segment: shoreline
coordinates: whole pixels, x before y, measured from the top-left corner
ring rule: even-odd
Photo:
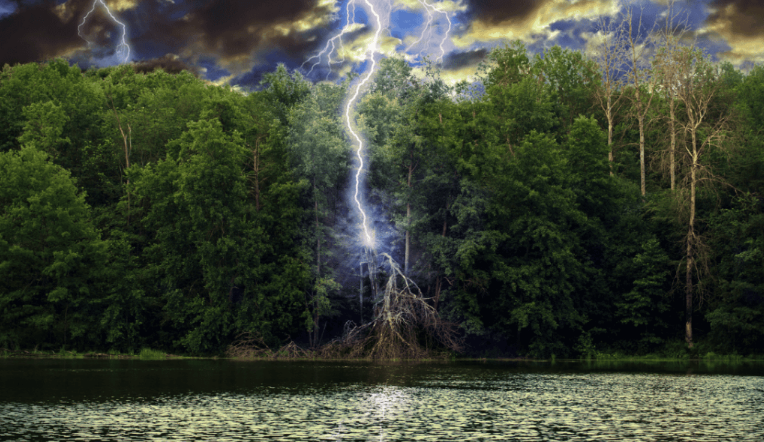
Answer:
[[[506,362],[547,363],[551,364],[562,363],[613,363],[634,362],[641,363],[692,362],[733,363],[764,363],[764,355],[751,355],[747,356],[710,354],[705,357],[682,358],[639,356],[627,356],[596,358],[557,358],[539,359],[519,357],[515,358],[476,358],[472,357],[456,358],[389,359],[353,358],[288,357],[240,357],[218,356],[191,356],[179,355],[151,350],[135,354],[65,351],[61,352],[26,350],[14,350],[0,349],[0,359],[58,359],[62,360],[79,359],[108,360],[174,360],[187,359],[210,360],[251,361],[327,362],[354,362],[395,363],[406,362],[419,363]]]

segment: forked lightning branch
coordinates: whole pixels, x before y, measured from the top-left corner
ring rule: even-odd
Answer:
[[[91,8],[85,15],[82,21],[78,27],[78,35],[86,41],[90,46],[91,42],[87,40],[82,33],[82,29],[91,15],[99,4],[103,7],[111,19],[122,28],[122,33],[120,41],[116,48],[116,55],[122,55],[122,63],[125,63],[129,61],[131,52],[130,47],[127,42],[127,29],[125,24],[121,22],[115,17],[110,9],[103,0],[94,0]]]
[[[345,7],[346,21],[341,31],[329,39],[321,51],[307,60],[303,65],[313,62],[307,72],[308,76],[324,59],[328,67],[327,80],[331,73],[333,64],[341,63],[346,60],[333,58],[344,46],[343,37],[360,26],[356,21],[356,8],[360,6],[366,11],[370,22],[366,24],[373,29],[373,37],[363,53],[363,60],[358,60],[361,64],[366,63],[366,70],[361,74],[361,78],[353,88],[344,110],[346,130],[354,146],[358,164],[354,179],[353,202],[360,216],[360,239],[365,248],[373,250],[377,247],[375,235],[369,224],[370,220],[364,204],[361,185],[366,166],[363,137],[354,130],[353,112],[358,99],[374,74],[377,66],[376,56],[381,52],[379,47],[382,34],[390,31],[382,24],[390,22],[390,13],[393,9],[393,0],[363,0],[363,4],[358,0],[349,0]],[[432,2],[425,0],[418,1],[426,13],[427,18],[419,38],[406,48],[406,52],[419,48],[414,58],[420,58],[432,40],[437,39],[436,43],[439,50],[436,62],[441,63],[445,54],[445,45],[450,35],[452,24],[449,14]],[[440,25],[435,18],[436,13],[443,19],[445,29],[441,37],[434,27]]]

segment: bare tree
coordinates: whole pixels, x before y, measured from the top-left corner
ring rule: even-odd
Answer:
[[[680,44],[687,28],[687,15],[681,20],[679,16],[682,12],[675,9],[676,0],[669,0],[665,18],[665,23],[658,36],[660,41],[653,62],[654,73],[656,80],[656,84],[665,97],[669,111],[669,127],[670,139],[668,168],[670,177],[670,187],[672,191],[676,189],[676,149],[677,135],[676,98],[679,76],[679,63],[677,58],[680,51]]]
[[[631,96],[635,115],[638,122],[640,139],[639,144],[640,161],[641,193],[644,197],[646,193],[645,143],[645,120],[651,104],[654,94],[642,89],[650,86],[651,79],[649,69],[649,63],[647,59],[648,51],[650,47],[652,31],[648,32],[643,26],[641,12],[636,24],[632,6],[628,7],[624,15],[624,20],[628,29],[626,36],[629,44],[628,49],[629,78],[634,90],[633,96]],[[647,92],[647,101],[643,102],[642,92]]]
[[[624,96],[622,80],[627,66],[628,54],[625,35],[625,21],[618,22],[612,18],[601,16],[598,23],[598,33],[593,37],[594,42],[590,47],[592,53],[591,57],[598,65],[602,74],[601,83],[595,91],[595,99],[605,114],[608,126],[608,159],[610,163],[610,174],[613,175],[614,152],[613,147],[613,132],[615,115],[621,107],[621,101]]]
[[[713,173],[706,158],[712,148],[721,149],[725,147],[721,142],[730,116],[729,103],[723,103],[719,96],[723,85],[719,77],[718,70],[700,50],[692,47],[679,47],[675,54],[677,80],[676,96],[683,105],[686,113],[683,119],[677,121],[683,133],[684,154],[687,158],[688,167],[685,192],[687,193],[685,200],[688,206],[685,264],[685,338],[689,347],[693,346],[692,326],[693,300],[695,293],[694,281],[700,278],[700,271],[707,266],[702,252],[705,248],[702,238],[696,230],[696,195],[698,186],[706,181],[719,180]]]

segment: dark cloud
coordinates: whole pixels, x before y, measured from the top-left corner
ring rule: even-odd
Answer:
[[[711,25],[719,23],[722,24],[729,23],[728,29],[733,33],[749,37],[764,35],[764,2],[761,0],[713,0],[709,6],[715,9],[715,12],[709,15],[706,22]]]
[[[488,53],[488,49],[477,49],[475,50],[460,52],[452,52],[445,57],[443,63],[443,68],[446,70],[457,70],[464,67],[476,65],[483,60]]]
[[[317,0],[285,0],[271,1],[233,0],[214,0],[192,11],[185,17],[175,23],[170,31],[177,37],[198,41],[204,48],[225,58],[249,55],[254,51],[266,48],[271,49],[275,46],[292,53],[302,53],[313,49],[317,43],[309,41],[303,33],[295,31],[284,34],[278,27],[290,28],[294,23],[307,18],[326,16],[332,12],[328,8],[319,6]]]
[[[469,10],[474,19],[487,23],[495,24],[515,20],[521,20],[535,13],[545,2],[545,0],[469,0]]]
[[[139,1],[135,8],[116,12],[117,17],[128,26],[128,41],[134,50],[131,59],[138,60],[144,58],[153,59],[167,53],[176,53],[196,64],[195,57],[212,56],[224,62],[234,59],[243,70],[261,62],[257,58],[276,49],[300,59],[314,52],[332,29],[328,26],[305,30],[294,29],[296,23],[305,20],[309,25],[326,18],[333,12],[330,6],[318,6],[319,0],[195,0],[171,2],[152,0]],[[92,44],[91,48],[79,37],[77,28],[85,14],[92,6],[94,0],[68,0],[59,6],[60,0],[13,0],[16,11],[0,19],[0,65],[39,61],[65,54],[86,66],[90,58],[103,56],[114,48],[119,31],[99,6],[82,29]],[[166,64],[166,68],[174,68],[177,64]],[[73,53],[78,49],[84,50],[77,54]]]
[[[133,63],[133,67],[136,72],[143,73],[147,73],[152,72],[158,69],[161,69],[170,74],[176,74],[185,70],[191,73],[195,76],[199,77],[199,67],[189,64],[177,57],[170,55],[165,55],[165,56]]]
[[[60,54],[84,44],[77,34],[77,24],[72,20],[62,20],[55,12],[55,1],[50,0],[36,2],[32,5],[15,2],[17,6],[16,12],[0,20],[0,61],[0,65],[33,62],[53,58]]]

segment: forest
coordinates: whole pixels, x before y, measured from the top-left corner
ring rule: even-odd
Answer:
[[[555,46],[533,55],[519,41],[494,49],[482,65],[479,81],[448,86],[434,65],[420,79],[403,59],[386,57],[355,109],[355,119],[367,143],[369,170],[362,184],[380,251],[394,258],[438,317],[453,325],[462,345],[459,355],[478,357],[599,357],[616,354],[692,357],[710,352],[741,355],[762,354],[764,337],[764,66],[742,72],[668,36],[648,57],[604,43],[598,57]],[[89,350],[130,353],[149,348],[188,355],[222,355],[243,335],[275,347],[293,342],[302,348],[316,348],[373,319],[379,296],[359,239],[358,220],[351,202],[352,178],[358,167],[342,114],[352,77],[342,83],[314,82],[280,65],[250,91],[211,84],[188,72],[172,73],[129,65],[83,70],[60,59],[3,67],[0,77],[0,349]]]

